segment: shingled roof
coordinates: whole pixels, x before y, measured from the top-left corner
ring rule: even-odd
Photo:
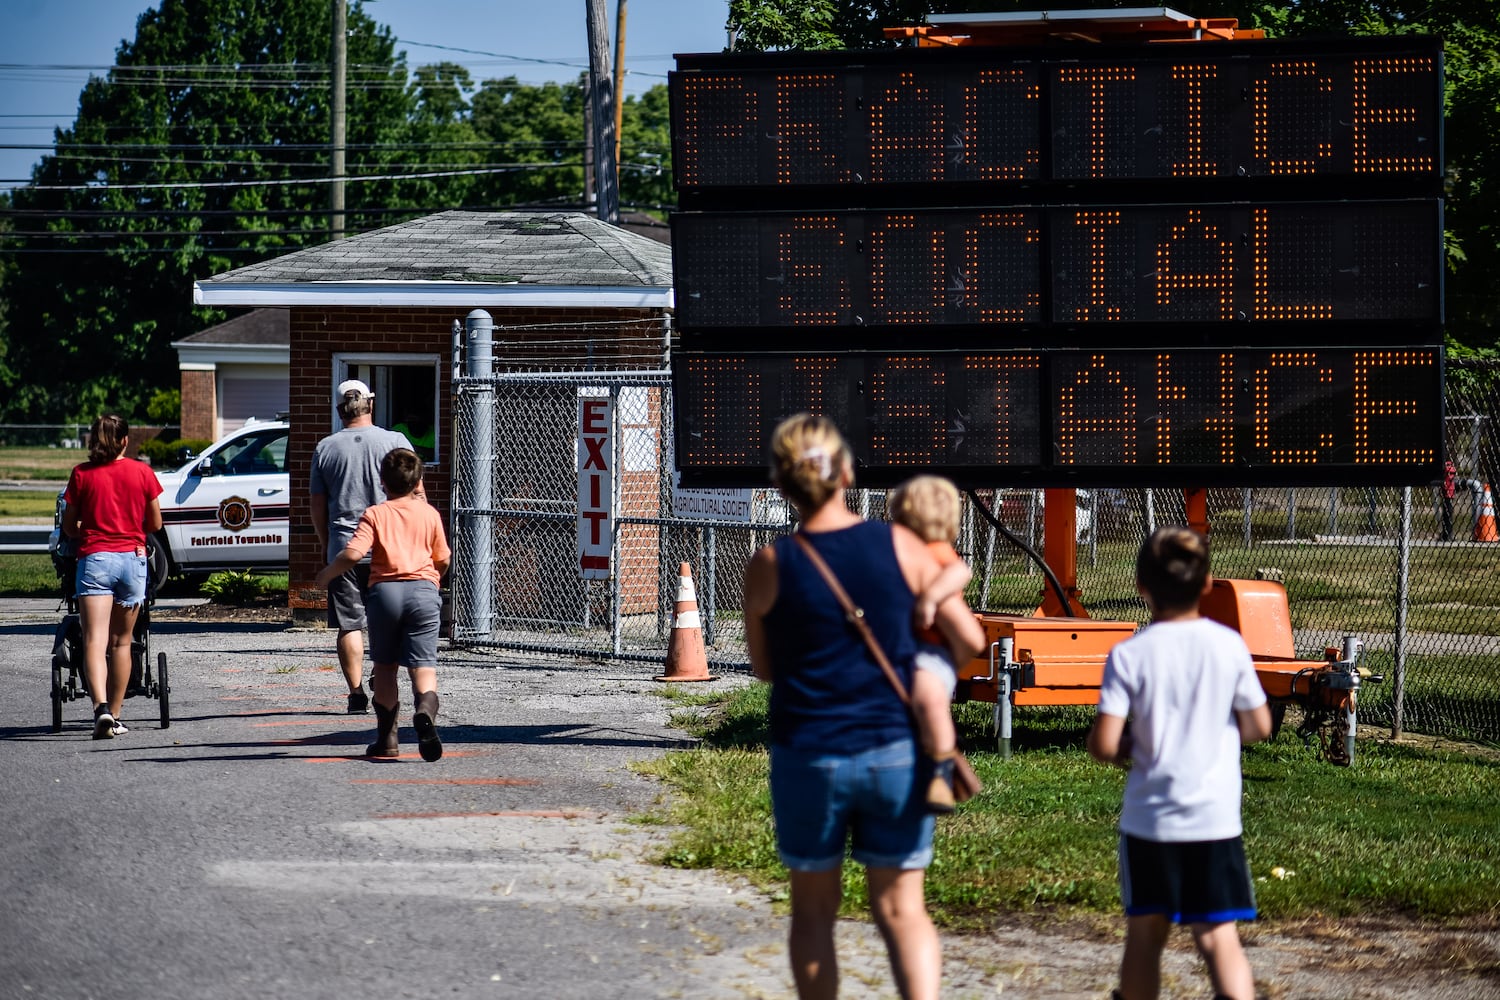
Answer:
[[[476,305],[526,305],[636,307],[671,307],[671,248],[579,212],[489,212],[449,211],[295,252],[195,282],[194,301],[206,305],[444,305],[462,301]]]
[[[278,346],[285,347],[290,345],[290,310],[283,308],[261,308],[233,318],[173,342],[178,345]]]

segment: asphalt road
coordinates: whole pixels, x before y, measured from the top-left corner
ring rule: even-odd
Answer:
[[[660,806],[667,791],[630,765],[691,743],[667,722],[677,703],[664,699],[652,665],[590,663],[441,649],[443,760],[428,764],[417,756],[403,691],[402,757],[392,762],[364,758],[374,716],[347,716],[329,631],[276,625],[169,620],[174,602],[159,603],[152,651],[168,653],[172,725],[160,729],[157,701],[133,697],[124,706],[131,732],[112,741],[91,741],[87,701],[67,703],[63,733],[50,734],[49,666],[56,601],[0,601],[0,991],[0,999],[197,1000],[472,998],[792,997],[785,950],[786,918],[765,895],[715,873],[664,869],[650,860],[669,831],[632,820]],[[1431,956],[1500,952],[1500,932],[1458,932],[1441,940],[1414,926],[1361,942],[1359,963],[1332,967],[1326,936],[1266,931],[1252,936],[1252,962],[1271,996],[1291,998],[1474,998],[1492,995],[1493,979]],[[944,935],[945,998],[1106,996],[1119,960],[1118,937],[1016,919],[1000,920],[986,935]],[[844,998],[894,997],[882,945],[870,924],[849,919],[838,926]],[[1167,957],[1165,998],[1206,996],[1207,982],[1183,935]],[[732,673],[703,689],[749,682]]]
[[[629,765],[690,743],[666,722],[675,705],[662,697],[651,665],[606,665],[442,651],[441,669],[443,760],[428,764],[415,753],[408,691],[403,691],[402,757],[392,762],[364,759],[374,716],[348,716],[328,630],[167,620],[163,607],[152,630],[153,653],[168,653],[172,726],[160,729],[158,702],[141,696],[125,701],[126,736],[92,742],[87,700],[66,703],[64,732],[50,734],[49,653],[58,616],[52,601],[0,602],[0,807],[0,997],[170,1000],[382,997],[777,997],[793,995],[785,958],[785,920],[764,896],[712,873],[671,871],[649,863],[663,831],[630,821],[660,803],[665,789]],[[870,927],[850,922],[842,931],[853,996],[892,996],[879,942]]]
[[[645,862],[653,838],[625,822],[657,801],[661,788],[630,771],[629,763],[682,744],[647,669],[444,655],[443,760],[425,764],[406,725],[402,759],[380,763],[362,758],[374,716],[346,716],[328,631],[157,621],[152,650],[168,653],[172,726],[161,730],[156,701],[136,697],[125,702],[130,733],[112,741],[91,741],[86,700],[66,704],[64,733],[50,734],[49,654],[55,617],[36,607],[14,607],[0,631],[9,652],[0,665],[1,828],[0,997],[200,998],[474,996],[738,996],[782,993],[781,928],[761,898],[711,876],[662,870]],[[731,943],[765,949],[768,958],[739,979],[722,965]]]

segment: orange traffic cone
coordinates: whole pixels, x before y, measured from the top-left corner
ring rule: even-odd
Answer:
[[[665,673],[653,679],[659,681],[682,682],[716,680],[715,676],[709,674],[699,612],[696,601],[689,563],[683,562],[680,567],[679,586],[675,607]]]
[[[1485,482],[1481,498],[1479,512],[1473,533],[1473,542],[1500,542],[1500,533],[1497,529],[1495,510],[1490,485]]]

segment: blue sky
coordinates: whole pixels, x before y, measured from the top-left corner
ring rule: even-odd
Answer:
[[[391,28],[411,67],[444,60],[467,64],[476,82],[512,74],[524,82],[573,79],[587,65],[586,0],[367,0],[366,13]],[[0,146],[50,144],[53,126],[70,124],[77,113],[77,97],[91,71],[102,76],[121,40],[133,39],[137,17],[156,4],[134,0],[7,0],[4,28],[0,32]],[[725,45],[728,0],[627,0],[625,94],[634,94],[665,80],[674,53],[720,51]],[[0,148],[0,190],[28,181],[30,169],[46,150]],[[606,0],[612,54],[616,0]],[[455,52],[452,48],[472,49],[514,58]]]

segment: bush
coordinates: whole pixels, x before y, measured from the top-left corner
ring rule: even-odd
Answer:
[[[166,441],[160,438],[154,438],[141,443],[137,455],[150,461],[151,465],[156,468],[175,468],[182,463],[179,454],[182,449],[186,448],[196,455],[211,445],[211,441],[199,439],[181,439]]]
[[[239,605],[248,604],[261,596],[263,589],[262,580],[248,571],[225,571],[211,574],[200,587],[200,592],[216,604]]]
[[[181,419],[181,396],[180,389],[173,388],[159,390],[153,393],[146,405],[146,415],[149,420],[159,423],[175,423]]]

